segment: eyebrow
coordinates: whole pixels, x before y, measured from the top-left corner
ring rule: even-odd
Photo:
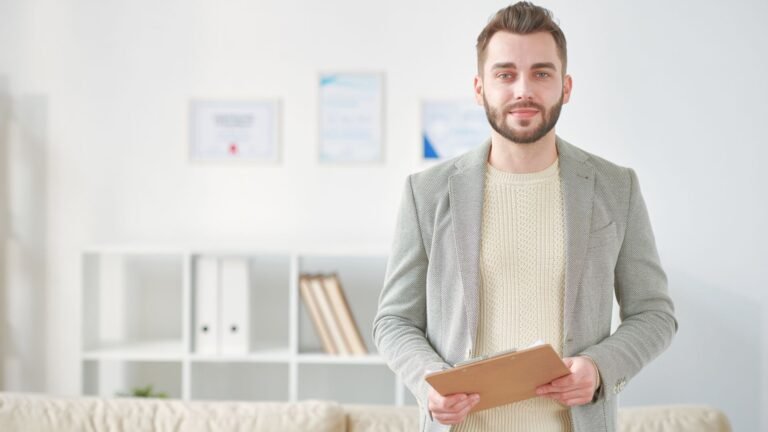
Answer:
[[[557,69],[553,62],[541,62],[540,63],[536,63],[532,65],[532,69],[551,69],[556,71]]]
[[[493,64],[492,69],[516,69],[516,64],[512,62],[506,62],[504,63],[497,63]]]
[[[550,69],[556,71],[557,69],[553,62],[540,62],[538,63],[534,63],[531,68],[534,69]],[[513,62],[505,62],[501,63],[496,63],[492,66],[492,70],[501,69],[517,69],[517,65]]]

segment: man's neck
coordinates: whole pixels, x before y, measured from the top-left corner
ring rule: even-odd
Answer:
[[[504,171],[514,173],[530,173],[542,171],[550,166],[557,158],[556,138],[554,129],[539,140],[533,143],[525,144],[516,143],[509,140],[500,135],[496,131],[492,131],[491,144],[491,149],[489,153],[488,163],[495,168]]]

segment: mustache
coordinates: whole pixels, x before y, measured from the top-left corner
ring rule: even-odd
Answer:
[[[509,112],[516,109],[527,108],[534,108],[540,110],[538,111],[546,112],[545,107],[541,105],[531,101],[522,101],[505,107],[505,112]]]

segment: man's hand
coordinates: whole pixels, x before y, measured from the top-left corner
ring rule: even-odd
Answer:
[[[437,391],[430,387],[428,395],[428,408],[432,413],[433,418],[441,424],[450,425],[457,424],[461,422],[465,419],[469,412],[479,401],[479,394],[472,394],[458,393],[446,396],[440,395]]]
[[[598,382],[598,374],[596,366],[591,359],[587,357],[580,356],[565,358],[562,360],[572,373],[567,376],[557,379],[548,384],[538,387],[536,393],[540,396],[552,399],[564,405],[571,406],[583,405],[592,401]]]

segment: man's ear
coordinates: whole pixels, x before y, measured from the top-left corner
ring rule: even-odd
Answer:
[[[566,74],[564,77],[563,82],[563,104],[567,103],[569,101],[572,90],[572,78],[570,75]]]
[[[483,105],[483,85],[482,78],[478,75],[476,75],[474,79],[474,92],[476,103],[479,105]]]

